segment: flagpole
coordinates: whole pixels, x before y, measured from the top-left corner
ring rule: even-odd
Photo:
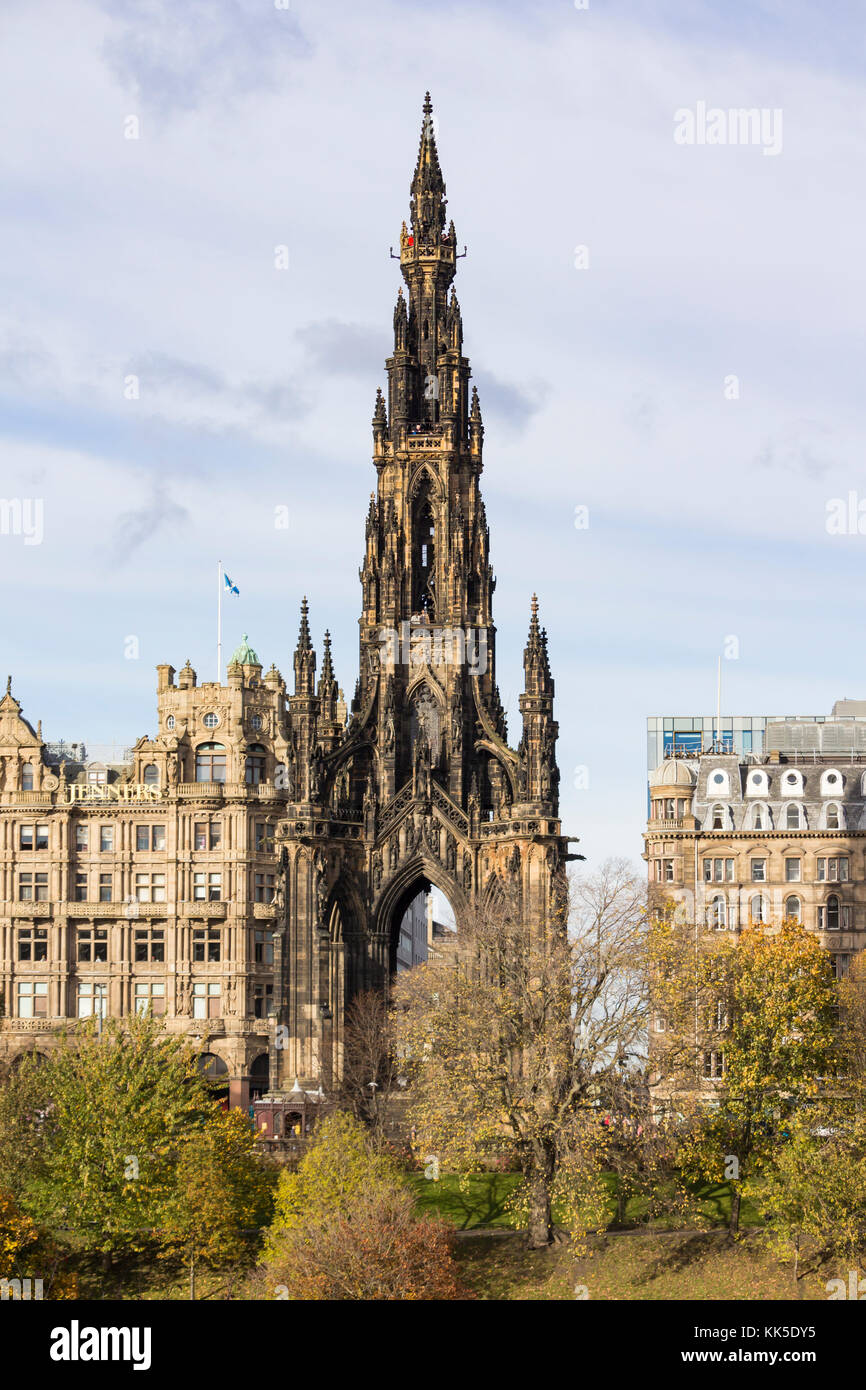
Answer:
[[[221,683],[221,603],[223,582],[222,575],[222,566],[221,561],[218,561],[218,615],[217,638],[217,683]]]

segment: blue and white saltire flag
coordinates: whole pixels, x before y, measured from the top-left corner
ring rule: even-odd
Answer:
[[[239,588],[235,585],[233,583],[228,575],[224,574],[225,587],[227,592],[234,595],[239,595]]]

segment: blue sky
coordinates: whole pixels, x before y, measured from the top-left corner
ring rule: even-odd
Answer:
[[[862,406],[864,80],[862,17],[853,5],[731,4],[416,3],[236,0],[44,1],[0,18],[3,242],[0,264],[0,496],[44,499],[43,544],[0,534],[5,603],[1,645],[17,696],[48,737],[128,744],[154,727],[156,663],[192,661],[202,679],[215,676],[215,563],[221,558],[242,592],[224,611],[227,648],[247,632],[262,658],[289,674],[302,593],[307,592],[316,640],[330,627],[338,676],[350,693],[357,670],[358,570],[368,494],[375,483],[369,426],[400,276],[388,254],[406,214],[424,90],[432,93],[450,212],[469,251],[457,275],[466,339],[486,421],[484,488],[496,574],[497,670],[515,741],[530,593],[538,591],[557,685],[564,824],[592,860],[641,851],[646,714],[712,712],[717,655],[727,635],[739,637],[740,659],[724,663],[725,713],[828,712],[834,698],[864,695],[864,536],[827,534],[827,502],[854,490],[866,500]],[[782,109],[783,149],[676,144],[673,113],[698,106]],[[274,269],[274,246],[288,246],[289,270]],[[575,506],[589,507],[589,529],[574,529]],[[274,507],[289,507],[289,529],[274,528]],[[124,399],[129,374],[140,379],[139,400]],[[124,659],[127,636],[139,638],[140,658]],[[575,247],[588,247],[588,268],[575,269]],[[575,767],[588,768],[588,787],[574,788]],[[133,115],[140,138],[123,138]]]

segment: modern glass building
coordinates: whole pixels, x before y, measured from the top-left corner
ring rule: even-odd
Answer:
[[[788,751],[844,751],[861,752],[866,750],[866,701],[843,699],[835,703],[830,715],[721,716],[720,720],[714,715],[672,716],[650,716],[647,720],[647,766],[648,774],[661,764],[666,757],[697,755],[714,747],[729,753],[760,755],[772,748]],[[768,725],[775,726],[770,744],[764,743]]]

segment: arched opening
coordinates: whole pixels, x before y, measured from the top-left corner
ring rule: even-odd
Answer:
[[[413,571],[412,609],[413,613],[428,615],[432,620],[435,616],[435,519],[429,495],[425,487],[416,503],[413,516]]]
[[[201,1073],[211,1084],[211,1092],[214,1098],[227,1106],[229,1094],[227,1064],[218,1055],[208,1052],[204,1052],[198,1057],[196,1065]]]
[[[392,919],[389,968],[391,974],[401,973],[417,965],[426,963],[457,930],[453,909],[446,895],[424,878],[410,886],[399,900]]]
[[[250,1066],[250,1098],[253,1102],[266,1094],[269,1088],[269,1057],[267,1051],[256,1057]]]

